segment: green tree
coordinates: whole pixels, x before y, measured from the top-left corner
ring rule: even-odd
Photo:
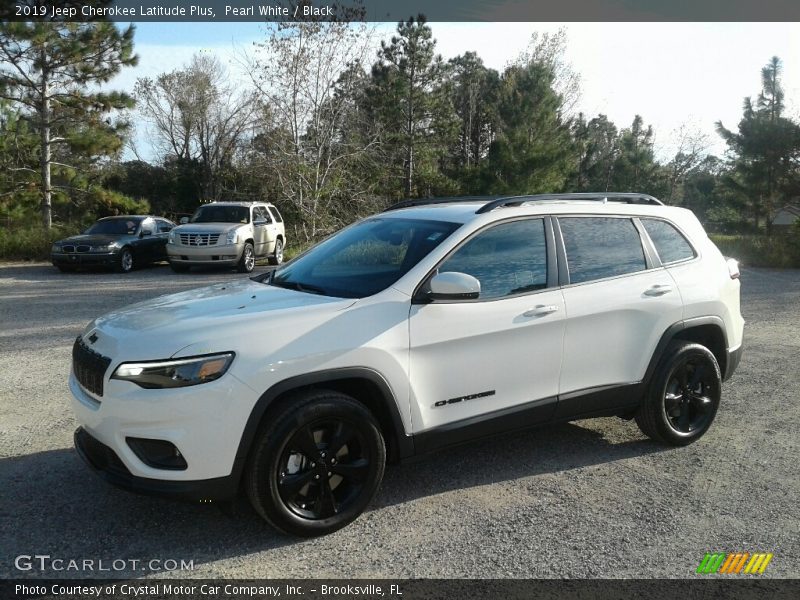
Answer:
[[[721,122],[717,122],[717,131],[728,144],[731,172],[725,179],[726,185],[747,205],[756,229],[760,227],[761,218],[765,217],[767,234],[772,235],[771,214],[778,204],[796,192],[800,184],[798,165],[800,158],[800,125],[784,116],[784,94],[781,84],[782,63],[778,57],[773,57],[763,69],[761,75],[762,89],[755,103],[748,97],[743,102],[743,116],[739,123],[737,133],[725,128]]]
[[[645,127],[643,119],[640,115],[636,115],[630,127],[621,131],[619,138],[619,151],[614,164],[611,187],[614,191],[631,192],[646,192],[659,196],[663,196],[664,187],[658,163],[655,159],[652,126]]]
[[[490,148],[484,171],[483,186],[485,192],[513,194],[560,191],[566,187],[573,167],[572,161],[574,151],[569,122],[562,118],[563,97],[554,88],[555,74],[551,66],[545,62],[534,61],[526,63],[509,66],[502,75],[498,109],[499,122],[497,136]]]
[[[611,186],[615,163],[619,152],[619,141],[617,127],[606,116],[601,114],[587,122],[585,117],[581,112],[572,123],[572,135],[575,143],[576,159],[576,166],[570,188],[576,191],[611,191]]]
[[[453,153],[453,160],[457,170],[468,170],[481,164],[488,154],[488,149],[495,136],[497,124],[497,106],[500,78],[496,70],[487,68],[480,57],[475,52],[469,52],[449,60],[452,102],[459,121],[457,145]]]
[[[121,31],[112,23],[103,21],[83,23],[41,21],[37,22],[1,22],[0,28],[0,97],[29,112],[31,126],[39,135],[39,160],[42,225],[48,229],[52,222],[52,167],[65,155],[88,157],[112,154],[122,148],[121,136],[127,126],[126,121],[110,119],[109,112],[132,107],[133,100],[124,93],[96,91],[96,86],[107,82],[125,66],[136,65],[137,59],[133,52],[133,25]],[[75,165],[62,165],[68,169]]]
[[[457,134],[457,121],[446,82],[447,67],[440,55],[435,54],[436,43],[424,15],[398,22],[397,33],[388,43],[382,41],[378,62],[372,67],[372,84],[369,91],[369,105],[382,130],[387,164],[399,164],[403,195],[409,197],[439,193],[450,185],[441,175],[439,161]]]

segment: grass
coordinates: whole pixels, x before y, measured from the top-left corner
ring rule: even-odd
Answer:
[[[27,227],[10,229],[0,227],[0,260],[47,260],[50,256],[50,249],[53,242],[78,233],[78,227],[71,225],[55,225],[49,230],[45,230],[39,224]]]
[[[800,268],[800,232],[791,232],[787,234],[774,234],[771,238],[764,235],[731,235],[711,234],[711,238],[725,256],[733,257],[746,266],[781,268]]]

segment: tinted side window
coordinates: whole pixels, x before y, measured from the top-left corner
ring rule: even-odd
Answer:
[[[461,247],[439,268],[439,272],[460,272],[469,274],[477,278],[481,284],[480,299],[493,299],[544,288],[547,280],[547,260],[544,224],[542,219],[530,219],[500,224],[477,235]]]
[[[559,221],[565,245],[571,283],[579,283],[646,270],[646,264],[639,234],[631,219],[599,217],[560,217]]]
[[[158,230],[159,233],[162,233],[169,232],[173,227],[172,223],[169,222],[164,220],[157,220]]]
[[[277,209],[273,206],[269,207],[268,206],[269,211],[273,216],[276,222],[280,223],[284,221],[283,220],[282,217]]]
[[[656,249],[663,264],[689,259],[695,256],[694,250],[689,243],[684,237],[674,226],[667,222],[655,219],[640,219]]]

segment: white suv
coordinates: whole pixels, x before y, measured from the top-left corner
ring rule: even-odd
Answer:
[[[170,231],[167,247],[168,261],[175,272],[185,272],[193,265],[219,265],[236,266],[239,272],[251,273],[258,258],[268,257],[270,264],[277,265],[282,263],[286,239],[283,219],[275,206],[269,203],[251,202],[214,202],[200,206],[189,220]]]
[[[722,381],[730,377],[740,360],[744,320],[740,316],[738,267],[720,254],[692,213],[640,194],[570,194],[491,199],[477,198],[410,201],[351,225],[275,271],[255,278],[157,298],[95,319],[75,341],[70,385],[79,422],[75,443],[82,457],[108,481],[138,492],[175,494],[196,500],[229,500],[242,485],[258,513],[281,530],[303,536],[327,533],[348,524],[365,509],[379,486],[385,463],[482,436],[561,421],[612,415],[635,419],[648,437],[677,446],[693,443],[709,429],[719,405]]]

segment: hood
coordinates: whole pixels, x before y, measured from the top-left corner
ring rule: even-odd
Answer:
[[[172,231],[179,233],[226,233],[231,230],[248,225],[241,223],[188,223],[175,227]]]
[[[119,234],[79,234],[56,242],[60,244],[103,245],[107,245],[115,242],[122,238],[131,236]]]
[[[190,344],[205,343],[222,336],[251,335],[259,328],[263,328],[266,336],[275,319],[305,318],[310,312],[337,311],[352,305],[356,300],[316,295],[267,285],[248,280],[226,283],[164,296],[131,305],[98,318],[85,329],[84,336],[95,333],[97,339],[91,348],[107,356],[117,356],[121,353],[143,359],[171,356]]]

